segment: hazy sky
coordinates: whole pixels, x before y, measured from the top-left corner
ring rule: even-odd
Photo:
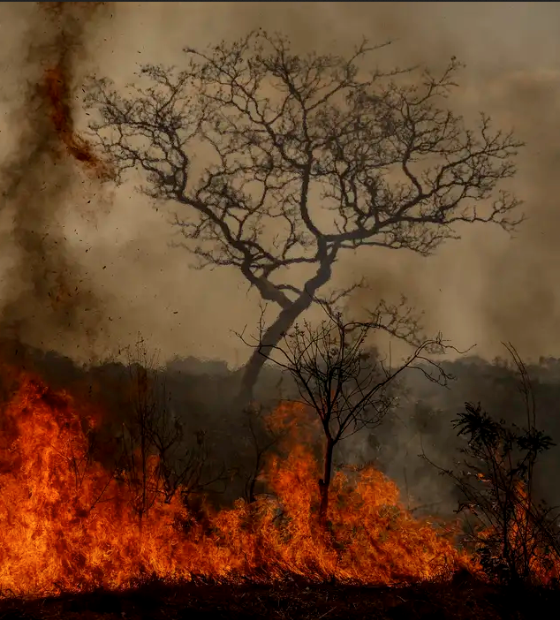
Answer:
[[[331,51],[335,46],[345,50],[364,35],[374,41],[395,40],[383,61],[402,65],[420,62],[434,64],[456,56],[466,64],[458,104],[467,112],[487,110],[499,124],[512,125],[527,145],[520,159],[516,188],[529,218],[513,239],[496,228],[465,227],[463,240],[450,242],[428,260],[403,252],[367,251],[339,262],[335,281],[346,284],[357,273],[368,277],[372,289],[352,301],[364,306],[381,296],[405,294],[425,311],[428,329],[440,330],[460,348],[476,343],[479,354],[492,355],[500,352],[502,339],[514,341],[522,355],[560,354],[559,296],[560,250],[560,6],[554,3],[272,3],[156,3],[122,3],[110,8],[110,15],[86,24],[80,63],[74,77],[75,111],[82,124],[85,119],[80,108],[80,84],[86,74],[93,71],[125,85],[141,62],[181,65],[183,45],[198,46],[241,35],[258,26],[287,33],[302,50]],[[257,300],[234,270],[196,272],[189,268],[189,254],[169,247],[173,232],[163,211],[156,211],[130,184],[113,192],[77,177],[65,190],[56,220],[65,229],[69,253],[99,293],[99,336],[77,349],[78,338],[46,336],[38,316],[36,330],[29,332],[28,340],[75,354],[80,350],[105,354],[131,342],[139,331],[166,357],[192,355],[223,358],[233,363],[242,362],[248,352],[232,332],[254,324],[259,312]],[[9,120],[22,101],[22,74],[34,80],[33,60],[26,52],[31,34],[42,28],[37,6],[3,4],[0,9],[0,35],[5,43],[0,64],[4,88],[0,100],[2,152],[7,161],[21,145],[21,128]],[[6,274],[16,258],[9,240],[2,246],[0,266]],[[12,214],[0,214],[1,230],[10,231]],[[0,289],[4,304],[11,300],[12,283]]]

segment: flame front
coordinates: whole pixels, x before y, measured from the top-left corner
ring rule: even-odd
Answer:
[[[291,446],[286,459],[271,457],[264,476],[273,500],[262,497],[252,505],[239,500],[234,507],[210,514],[210,526],[195,522],[176,495],[169,503],[157,502],[140,520],[131,508],[131,492],[97,462],[87,461],[88,439],[85,430],[96,422],[79,410],[73,398],[65,393],[56,393],[37,380],[27,376],[3,412],[0,451],[0,589],[18,594],[43,594],[63,590],[83,590],[97,587],[124,588],[150,575],[166,580],[192,579],[195,574],[219,580],[236,580],[247,577],[262,581],[274,581],[293,574],[316,580],[332,578],[362,583],[382,583],[436,577],[468,562],[447,539],[426,523],[414,519],[399,504],[397,487],[373,469],[358,473],[355,481],[337,473],[333,482],[328,534],[316,526],[318,465],[310,450],[302,443]]]

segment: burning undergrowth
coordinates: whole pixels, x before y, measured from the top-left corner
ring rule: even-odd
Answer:
[[[90,590],[98,587],[121,589],[153,576],[164,581],[190,581],[196,577],[228,582],[253,581],[270,583],[296,577],[312,582],[331,580],[361,584],[385,584],[448,577],[459,567],[474,567],[474,563],[452,544],[452,528],[436,528],[428,522],[415,519],[400,506],[397,487],[373,468],[346,475],[338,473],[334,481],[327,532],[317,527],[318,464],[301,431],[301,410],[284,404],[276,413],[281,424],[291,424],[278,452],[270,457],[262,473],[266,491],[253,504],[240,499],[231,508],[190,510],[179,485],[173,493],[166,492],[157,457],[149,456],[142,469],[146,484],[139,487],[126,483],[126,473],[121,465],[110,469],[91,457],[90,435],[101,423],[102,415],[64,392],[54,392],[36,377],[21,375],[16,393],[3,409],[0,460],[0,519],[3,525],[0,546],[0,589],[17,595]],[[153,493],[149,509],[139,513],[136,509],[139,491]]]

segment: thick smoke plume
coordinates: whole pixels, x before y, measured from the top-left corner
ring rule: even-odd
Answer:
[[[75,69],[83,59],[83,40],[86,23],[100,19],[106,10],[102,3],[45,3],[35,7],[34,23],[27,29],[28,45],[22,68],[25,79],[20,104],[9,122],[17,131],[17,147],[10,154],[1,171],[4,205],[12,219],[10,238],[4,240],[4,247],[15,246],[16,258],[4,281],[4,298],[0,312],[0,336],[52,347],[71,339],[83,343],[83,335],[91,339],[102,326],[103,313],[96,287],[81,268],[68,244],[68,235],[64,225],[64,217],[68,210],[79,209],[87,200],[94,183],[110,174],[108,166],[96,158],[88,143],[75,134],[71,91]]]

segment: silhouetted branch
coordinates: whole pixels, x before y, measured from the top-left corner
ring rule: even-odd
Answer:
[[[276,303],[281,311],[266,337],[273,346],[313,302],[337,303],[361,284],[355,283],[325,296],[318,292],[330,282],[334,265],[344,251],[366,246],[408,250],[428,256],[446,239],[459,237],[458,223],[494,223],[510,231],[524,219],[517,209],[519,201],[501,188],[501,182],[515,176],[514,158],[522,144],[509,132],[493,129],[489,118],[482,114],[476,129],[466,127],[463,118],[447,109],[448,97],[455,87],[460,64],[454,57],[439,75],[413,68],[384,71],[366,66],[371,56],[382,47],[363,42],[348,56],[293,53],[286,37],[257,30],[231,43],[221,42],[201,51],[186,46],[184,70],[145,64],[135,85],[120,94],[108,79],[92,79],[87,87],[86,105],[97,113],[89,129],[111,160],[121,182],[132,168],[145,172],[144,194],[176,205],[173,223],[200,266],[235,266],[264,301]],[[243,388],[250,392],[263,365],[259,355],[248,363]],[[292,268],[297,265],[309,267],[303,282]],[[194,163],[198,155],[206,162],[202,169]]]
[[[393,408],[395,399],[394,390],[397,379],[405,369],[417,369],[430,380],[441,385],[446,385],[451,376],[431,356],[445,351],[449,347],[440,336],[420,343],[403,363],[395,368],[386,365],[376,352],[366,348],[366,339],[371,332],[380,329],[379,321],[366,322],[346,321],[328,305],[324,305],[327,316],[316,328],[306,322],[300,327],[297,323],[290,333],[284,334],[279,344],[269,347],[272,353],[267,355],[274,364],[290,375],[296,384],[301,402],[317,414],[325,436],[325,465],[323,478],[320,482],[322,520],[326,518],[328,492],[331,476],[333,450],[339,442],[366,428],[376,428]],[[261,335],[253,345],[257,351],[261,351],[263,340]]]

